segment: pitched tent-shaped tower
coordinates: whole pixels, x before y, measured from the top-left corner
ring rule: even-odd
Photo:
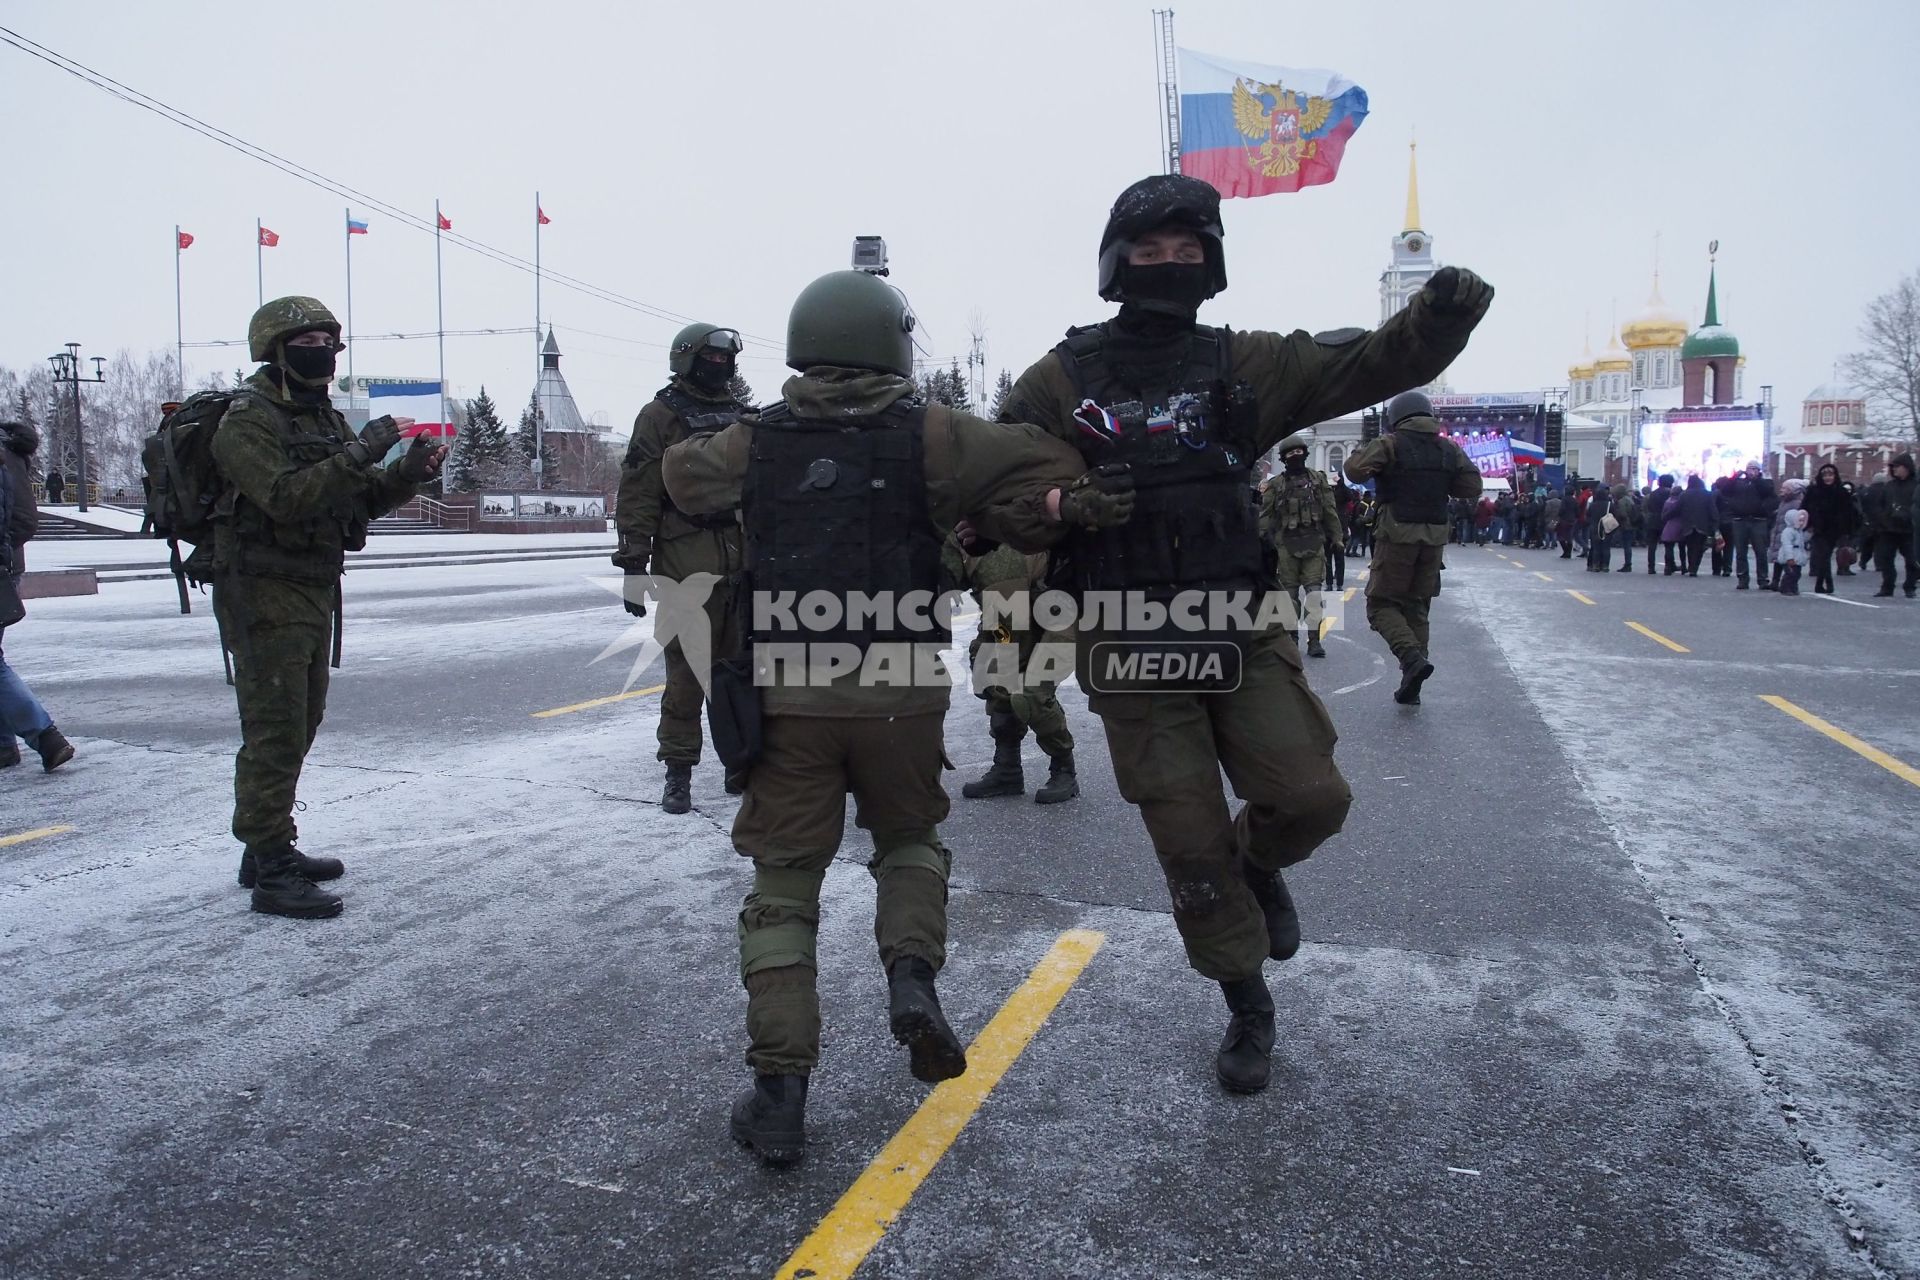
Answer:
[[[594,479],[601,470],[600,430],[585,420],[559,367],[561,354],[550,326],[542,348],[542,365],[534,391],[534,402],[540,412],[543,447],[553,462],[553,473],[545,478],[547,488],[579,491],[599,488]]]

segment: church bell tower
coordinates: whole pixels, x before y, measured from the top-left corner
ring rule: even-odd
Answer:
[[[1440,265],[1433,256],[1432,237],[1422,228],[1417,185],[1417,144],[1410,142],[1409,177],[1404,229],[1393,239],[1390,264],[1380,278],[1381,324],[1398,313],[1438,270]]]

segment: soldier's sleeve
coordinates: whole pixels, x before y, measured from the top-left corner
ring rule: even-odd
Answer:
[[[1391,461],[1388,437],[1381,437],[1364,444],[1349,457],[1342,468],[1352,482],[1362,483],[1379,475]]]
[[[1478,468],[1459,447],[1449,442],[1449,457],[1452,467],[1449,490],[1451,496],[1470,502],[1477,500],[1484,490],[1484,481]]]
[[[371,490],[366,498],[369,519],[376,519],[391,512],[418,495],[421,486],[403,478],[398,469],[399,462],[397,458],[394,463],[373,471]]]
[[[1086,468],[1078,452],[1039,426],[1027,423],[993,423],[939,406],[928,407],[928,443],[929,498],[936,523],[947,528],[964,516],[986,536],[1024,553],[1044,551],[1060,539],[1066,528],[1048,518],[1044,501],[1049,490],[1069,486]]]
[[[1071,383],[1056,353],[1049,351],[1030,367],[1016,382],[1003,407],[998,420],[1003,423],[1025,423],[1039,426],[1050,434],[1067,441],[1072,441],[1074,429],[1071,419],[1073,393]]]
[[[653,401],[637,415],[623,463],[617,493],[615,522],[619,545],[613,559],[618,566],[644,571],[650,560],[653,542],[658,532],[663,497],[662,460],[667,424],[660,419],[672,417],[669,410]]]
[[[679,510],[696,515],[723,512],[738,506],[751,449],[751,423],[743,420],[711,434],[693,436],[667,448],[659,465],[665,492]]]
[[[1416,294],[1407,306],[1376,330],[1346,329],[1315,335],[1300,330],[1288,335],[1255,331],[1233,335],[1235,373],[1253,386],[1260,407],[1255,449],[1263,453],[1291,432],[1379,403],[1402,391],[1427,384],[1437,378],[1465,348],[1471,332],[1484,314],[1442,315],[1432,310],[1424,293]]]
[[[1331,485],[1322,485],[1321,490],[1321,520],[1323,531],[1328,540],[1337,543],[1343,539],[1344,532]]]
[[[369,502],[384,482],[375,468],[360,466],[343,453],[312,465],[296,467],[284,443],[278,421],[270,411],[243,398],[235,401],[221,420],[210,448],[221,475],[248,501],[276,522],[297,523],[335,516],[359,502]]]

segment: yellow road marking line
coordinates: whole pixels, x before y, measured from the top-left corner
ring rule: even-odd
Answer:
[[[1759,695],[1760,700],[1773,706],[1915,786],[1920,788],[1920,769],[1914,768],[1776,695]]]
[[[1571,589],[1567,589],[1567,593],[1577,600],[1588,605],[1593,605],[1597,603],[1590,597],[1579,591]]]
[[[1658,633],[1638,622],[1627,620],[1625,625],[1677,653],[1691,653],[1690,649]]]
[[[1524,569],[1524,563],[1517,560],[1510,560],[1509,562],[1514,568]]]
[[[1551,582],[1553,580],[1551,576],[1543,572],[1535,571],[1534,575],[1543,581]]]
[[[26,831],[8,836],[0,836],[0,847],[8,847],[34,840],[66,833],[76,829],[70,825],[55,825]]]
[[[1319,637],[1323,640],[1329,633],[1333,627],[1334,619],[1331,615],[1322,619],[1319,629]]]
[[[1341,598],[1343,602],[1350,602],[1356,593],[1357,588],[1346,588],[1342,594]]]
[[[577,712],[662,692],[666,686],[662,684],[547,710],[530,713],[533,718],[549,718]]]
[[[967,1074],[939,1085],[776,1273],[776,1280],[849,1280],[906,1204],[1104,943],[1103,933],[1072,929],[1062,935],[969,1047]]]

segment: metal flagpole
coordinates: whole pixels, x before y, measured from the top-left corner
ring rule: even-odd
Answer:
[[[536,190],[536,242],[535,267],[536,323],[534,329],[536,356],[536,375],[534,415],[535,447],[533,474],[535,489],[544,488],[543,468],[541,464],[543,439],[541,416],[537,400],[539,381],[544,361],[541,332],[541,277],[540,254],[542,212],[540,202],[540,193]]]
[[[180,229],[176,223],[174,234],[174,242],[176,266],[176,394],[178,399],[185,400],[184,382],[182,301],[181,286],[181,260]]]
[[[351,228],[351,210],[348,206],[345,211],[346,224],[344,229],[346,261],[346,326],[345,333],[348,355],[348,403],[351,408],[355,385],[353,379],[352,317],[351,258],[352,235]]]
[[[262,225],[261,221],[257,216],[256,221],[256,259],[257,307],[264,305],[262,241],[260,232]]]
[[[441,234],[444,222],[437,198],[435,208],[436,288],[437,335],[439,355],[439,385],[441,432],[444,440],[448,425],[444,346],[444,307],[441,259]],[[444,475],[441,492],[445,492]]]

